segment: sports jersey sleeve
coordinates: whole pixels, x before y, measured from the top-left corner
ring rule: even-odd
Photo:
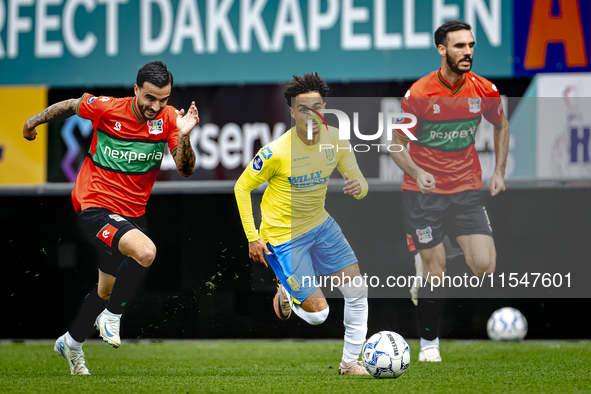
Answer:
[[[340,157],[337,166],[337,170],[344,176],[345,171],[348,174],[350,179],[356,179],[360,183],[361,189],[361,193],[353,196],[357,199],[362,199],[367,195],[368,191],[368,184],[361,171],[359,168],[354,152],[347,149],[342,149],[344,150],[339,150]],[[349,148],[350,146],[349,141],[346,142],[349,143]]]
[[[493,124],[497,124],[502,120],[503,114],[503,105],[501,100],[500,95],[495,85],[491,84],[487,89],[487,97],[484,98],[485,102],[485,109],[484,118],[488,121]]]
[[[420,118],[420,114],[421,98],[412,93],[414,86],[412,86],[407,92],[401,102],[400,108],[402,112],[411,114],[416,116],[417,120]],[[404,141],[412,141],[402,130],[398,129],[394,129],[393,134],[394,132],[395,136]],[[411,122],[411,119],[402,117],[395,120],[397,124],[407,124]],[[408,129],[412,134],[416,136],[417,124],[413,127]]]
[[[88,119],[94,122],[99,120],[103,114],[105,112],[110,108],[113,101],[111,97],[105,96],[98,96],[98,97],[88,93],[85,93],[81,98],[78,103],[76,107],[76,114],[84,119]]]
[[[168,109],[167,124],[167,128],[171,130],[168,135],[167,140],[168,147],[173,158],[175,157],[177,151],[178,145],[178,129],[176,125],[177,114],[176,113],[176,108],[172,107],[167,107]]]
[[[255,225],[252,208],[251,191],[259,186],[275,175],[277,168],[280,164],[279,158],[275,155],[267,156],[263,150],[269,149],[266,145],[258,152],[237,181],[234,190],[242,224],[247,238],[249,242],[253,242],[260,238],[260,236]]]

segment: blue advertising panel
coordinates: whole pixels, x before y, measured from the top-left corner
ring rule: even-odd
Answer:
[[[139,67],[149,61],[162,60],[170,67],[177,83],[195,85],[275,83],[295,74],[316,71],[329,81],[380,81],[417,79],[437,68],[440,59],[433,42],[433,31],[444,22],[454,19],[465,20],[473,25],[477,44],[474,66],[480,75],[491,77],[508,77],[512,76],[513,4],[510,0],[163,0],[0,0],[0,84],[45,84],[55,87],[116,86],[132,84]]]
[[[591,72],[591,3],[586,0],[520,0],[513,3],[514,9],[514,75],[519,76],[528,76],[544,72]]]

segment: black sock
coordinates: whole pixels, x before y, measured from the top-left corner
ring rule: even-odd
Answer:
[[[108,301],[100,298],[97,291],[98,285],[89,292],[84,301],[75,320],[70,327],[69,332],[73,339],[79,342],[84,342],[94,331],[94,323],[96,318],[105,308],[108,302]]]
[[[107,307],[110,312],[114,314],[122,314],[125,306],[137,288],[140,282],[147,270],[147,268],[139,264],[137,261],[130,257],[127,257],[121,264],[118,269],[117,275]]]
[[[441,310],[444,300],[445,291],[441,286],[435,287],[431,291],[431,284],[427,282],[423,282],[424,287],[419,288],[418,299],[418,311],[419,317],[420,337],[429,340],[435,340],[438,336],[438,323]]]

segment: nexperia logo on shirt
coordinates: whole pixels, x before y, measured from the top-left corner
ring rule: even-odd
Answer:
[[[475,136],[480,119],[480,117],[475,118],[463,121],[437,122],[424,121],[422,131],[418,137],[418,143],[434,149],[445,150],[463,150],[475,142]]]
[[[97,141],[96,150],[92,158],[93,162],[103,168],[112,170],[118,172],[140,174],[156,169],[160,168],[166,140],[153,141],[147,140],[127,140],[115,138],[103,133],[99,130],[97,133]]]

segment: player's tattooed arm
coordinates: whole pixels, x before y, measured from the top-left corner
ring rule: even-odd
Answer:
[[[192,148],[189,135],[183,136],[179,135],[178,146],[177,151],[175,156],[175,160],[177,167],[178,172],[183,176],[187,177],[193,174],[195,166],[196,160],[195,154]]]
[[[42,124],[54,121],[58,121],[66,119],[76,113],[76,107],[80,99],[81,98],[71,99],[59,102],[52,105],[40,113],[31,117],[25,123],[23,129],[23,137],[28,140],[34,140],[37,135],[36,127]]]
[[[193,101],[186,114],[184,109],[175,112],[178,114],[176,124],[178,131],[178,143],[177,152],[175,156],[175,162],[179,173],[185,177],[188,177],[193,174],[196,161],[195,154],[191,146],[190,139],[190,133],[199,122],[198,110],[197,109]]]

